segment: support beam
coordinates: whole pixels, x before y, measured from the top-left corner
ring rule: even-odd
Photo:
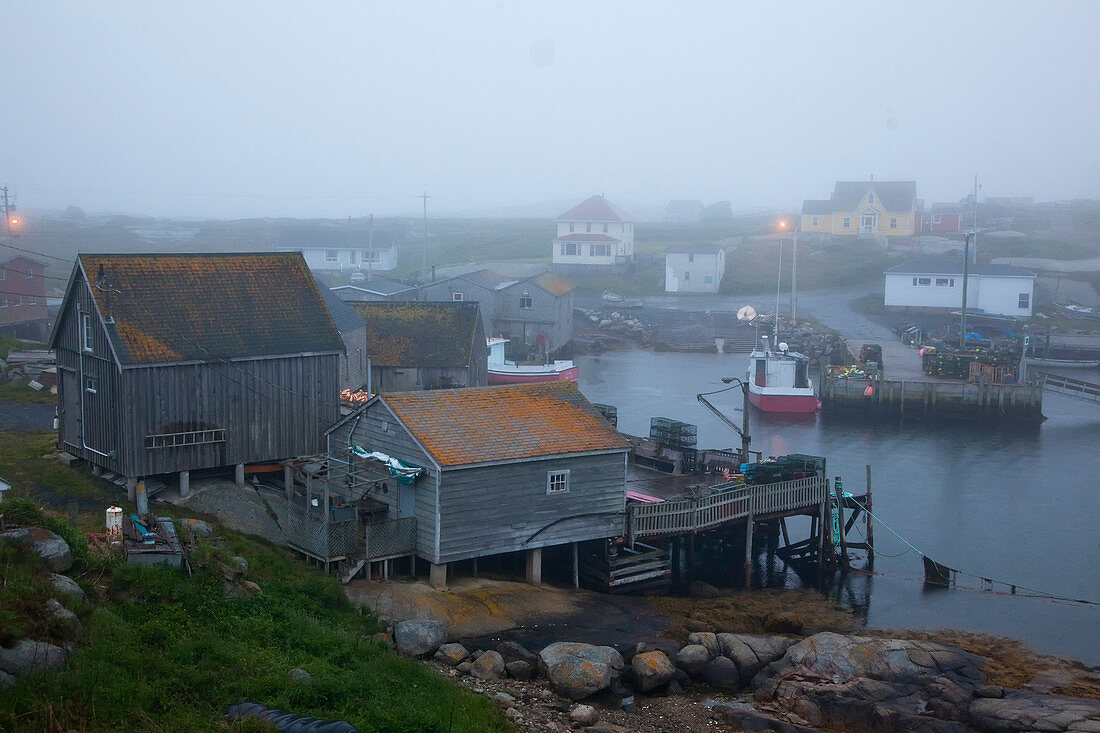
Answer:
[[[844,510],[844,501],[841,483],[838,479],[833,485],[834,495],[836,498],[838,517],[839,538],[841,547],[841,558],[843,567],[846,572],[850,569],[847,544],[846,540]]]
[[[448,564],[440,564],[430,563],[429,582],[430,587],[437,590],[445,590],[447,576]]]
[[[527,549],[526,556],[526,582],[531,585],[536,586],[541,586],[541,574],[542,548]]]
[[[744,571],[744,586],[746,590],[751,588],[752,547],[753,530],[754,520],[753,514],[750,507],[750,512],[747,518],[745,546]]]
[[[245,463],[241,463],[235,465],[235,483],[238,488],[243,488],[245,485]]]
[[[874,544],[872,506],[871,475],[871,467],[868,463],[866,466],[866,495],[865,499],[866,515],[866,540],[868,556],[867,569],[872,571],[874,567]]]
[[[187,498],[190,494],[190,471],[179,471],[179,494],[180,498]]]
[[[572,558],[573,580],[573,586],[575,589],[579,589],[579,559],[578,544],[575,540],[572,544]]]
[[[293,494],[294,490],[293,486],[294,478],[294,470],[292,466],[284,463],[283,476],[285,492],[287,501],[289,502],[293,500]]]
[[[149,513],[148,500],[145,481],[141,478],[137,483],[135,491],[136,498],[137,512],[139,516],[143,516]]]
[[[127,496],[128,501],[132,502],[136,502],[137,477],[128,477],[126,482]]]

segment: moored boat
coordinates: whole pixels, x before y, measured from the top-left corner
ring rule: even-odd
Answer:
[[[1026,364],[1029,366],[1038,366],[1064,368],[1095,368],[1100,367],[1100,360],[1055,359],[1036,357],[1026,357]]]
[[[789,350],[786,343],[779,343],[774,352],[768,347],[768,338],[764,337],[764,346],[756,348],[750,353],[747,377],[747,390],[749,401],[763,411],[775,413],[814,413],[820,405],[809,375],[809,357]]]
[[[487,381],[489,385],[517,384],[524,383],[554,381],[565,381],[576,382],[579,378],[579,368],[570,360],[556,360],[541,364],[535,363],[521,363],[505,360],[504,346],[509,340],[498,337],[492,337],[487,339],[489,350],[487,369]]]

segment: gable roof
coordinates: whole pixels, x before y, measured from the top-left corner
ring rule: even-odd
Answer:
[[[36,259],[19,254],[18,254],[6,260],[0,261],[0,268],[4,268],[10,264],[19,261],[24,261],[41,267],[46,268],[47,264]]]
[[[831,214],[833,210],[831,201],[827,200],[804,200],[802,210],[802,215],[816,215]]]
[[[441,466],[449,467],[596,451],[626,450],[630,446],[571,382],[560,381],[490,387],[382,394],[380,398]]]
[[[365,325],[362,319],[332,290],[319,281],[316,282],[330,314],[340,334],[345,335],[360,329]]]
[[[699,244],[693,244],[675,245],[670,247],[666,250],[666,254],[716,254],[724,249],[719,243],[701,243]]]
[[[79,254],[73,278],[82,271],[101,318],[114,320],[104,325],[119,363],[126,365],[310,353],[343,352],[344,346],[318,286],[301,253],[222,253],[210,254]],[[66,298],[75,297],[71,279]]]
[[[609,202],[601,195],[594,195],[557,217],[557,221],[620,222],[630,222],[635,221],[632,217],[619,209]]]
[[[948,275],[963,275],[963,263],[961,258],[946,258],[926,256],[887,269],[884,273],[923,275],[937,274]],[[995,264],[971,264],[968,269],[970,275],[1018,277],[1035,277],[1034,273],[1011,265]]]
[[[570,242],[599,243],[618,243],[621,239],[602,233],[571,233],[555,238],[555,242]]]
[[[388,301],[366,302],[348,301],[348,305],[366,322],[366,348],[374,367],[416,367],[461,368],[469,365],[475,340],[484,338],[478,327],[480,323],[479,305],[473,302],[392,302]]]
[[[381,295],[392,295],[403,292],[415,290],[415,287],[402,282],[381,276],[373,273],[369,280],[364,280],[356,285],[344,285],[336,286],[330,289],[338,293],[346,291],[358,291]]]
[[[560,277],[550,272],[544,272],[527,279],[554,295],[562,296],[572,291],[574,287],[571,283]]]
[[[909,211],[916,205],[916,181],[837,181],[830,199],[832,211],[853,211],[869,190],[873,190],[881,202],[884,209],[889,212],[900,212]]]
[[[354,249],[383,251],[394,248],[397,243],[397,234],[393,232],[379,231],[370,232],[366,229],[349,229],[342,227],[331,228],[314,226],[284,228],[280,233],[278,241],[278,249],[291,251],[325,249]]]
[[[517,281],[516,278],[507,276],[488,269],[481,269],[455,276],[453,279],[463,279],[490,289],[497,290],[512,284]]]

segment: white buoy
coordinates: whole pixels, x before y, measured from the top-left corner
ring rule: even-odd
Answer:
[[[122,518],[123,510],[117,506],[113,505],[106,510],[106,530],[109,537],[117,537],[121,535],[122,529]]]

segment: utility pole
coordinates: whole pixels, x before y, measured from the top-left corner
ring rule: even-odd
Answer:
[[[371,214],[369,218],[368,233],[368,266],[367,281],[370,282],[372,278],[373,268],[373,262],[375,254],[373,244],[373,214]]]
[[[2,192],[3,210],[5,229],[9,241],[13,237],[11,229],[13,221],[12,218],[12,212],[14,209],[14,204],[9,201],[9,192],[6,184],[0,190]]]
[[[426,256],[426,251],[428,235],[427,208],[427,201],[429,197],[425,190],[419,198],[422,198],[423,204],[423,231],[422,256],[421,279],[425,278],[427,273]]]
[[[965,236],[964,253],[964,265],[962,295],[962,304],[960,320],[960,342],[959,346],[961,350],[966,350],[966,321],[967,299],[968,280],[969,270],[969,250],[972,238],[975,236],[975,232],[967,232]]]
[[[976,173],[974,179],[973,202],[973,220],[972,233],[974,249],[973,258],[973,263],[977,265],[977,258],[976,235],[978,228],[978,217],[977,213],[978,209],[978,177]]]

